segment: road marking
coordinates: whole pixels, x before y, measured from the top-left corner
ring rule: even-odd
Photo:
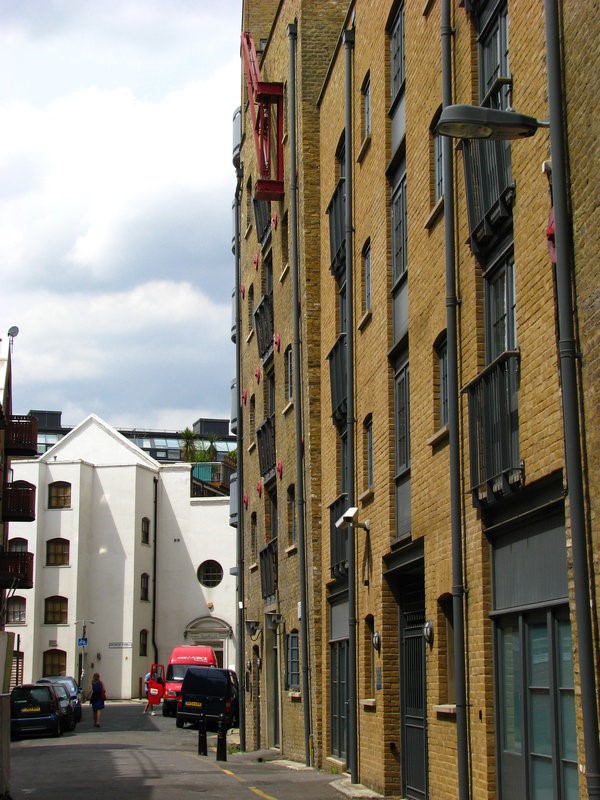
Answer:
[[[241,783],[245,783],[245,779],[240,777],[230,770],[220,767],[218,768],[224,773],[232,777],[236,780]]]
[[[276,798],[265,793],[255,787],[248,787],[249,789],[257,795],[265,800],[276,800]]]

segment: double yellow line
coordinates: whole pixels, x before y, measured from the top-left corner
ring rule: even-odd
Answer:
[[[256,787],[249,786],[248,789],[256,795],[260,797],[264,800],[276,800],[278,799],[263,792]],[[236,780],[240,783],[244,783],[245,781],[230,770],[219,767],[224,774],[228,775]]]

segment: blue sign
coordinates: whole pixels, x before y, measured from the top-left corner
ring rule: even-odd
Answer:
[[[78,646],[83,647],[87,646],[88,642],[88,639],[83,637],[78,639]]]

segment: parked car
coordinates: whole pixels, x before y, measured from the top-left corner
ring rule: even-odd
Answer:
[[[235,727],[238,723],[238,688],[237,677],[233,671],[214,667],[189,667],[186,672],[181,687],[181,694],[177,709],[176,725],[180,728],[187,722],[194,725],[198,724],[201,714],[205,716],[208,727],[214,728],[222,715],[226,718],[227,727]]]
[[[82,715],[82,696],[81,691],[75,679],[71,676],[44,676],[38,680],[38,683],[63,683],[67,688],[73,707],[76,723],[81,721]]]
[[[76,722],[74,709],[67,686],[63,683],[58,681],[52,684],[52,685],[57,695],[63,719],[62,720],[62,725],[63,731],[71,731],[75,730]]]
[[[11,716],[11,738],[15,739],[26,733],[50,733],[57,737],[63,734],[63,723],[66,724],[59,698],[55,689],[51,684],[25,684],[14,687],[10,695]]]

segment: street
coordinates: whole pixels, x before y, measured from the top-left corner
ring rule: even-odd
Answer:
[[[173,718],[142,715],[143,702],[108,702],[102,714],[100,730],[93,727],[91,707],[86,704],[81,722],[74,733],[66,733],[61,737],[25,738],[11,744],[11,796],[13,800],[28,798],[48,800],[66,800],[84,797],[88,800],[97,800],[126,798],[130,800],[180,800],[201,794],[211,798],[226,798],[230,800],[249,800],[258,796],[266,800],[304,800],[308,794],[315,800],[344,797],[330,784],[341,777],[281,760],[276,750],[247,753],[230,752],[226,761],[216,761],[216,734],[208,734],[208,756],[198,756],[198,731],[188,727],[177,729]],[[229,736],[229,751],[238,737]]]

